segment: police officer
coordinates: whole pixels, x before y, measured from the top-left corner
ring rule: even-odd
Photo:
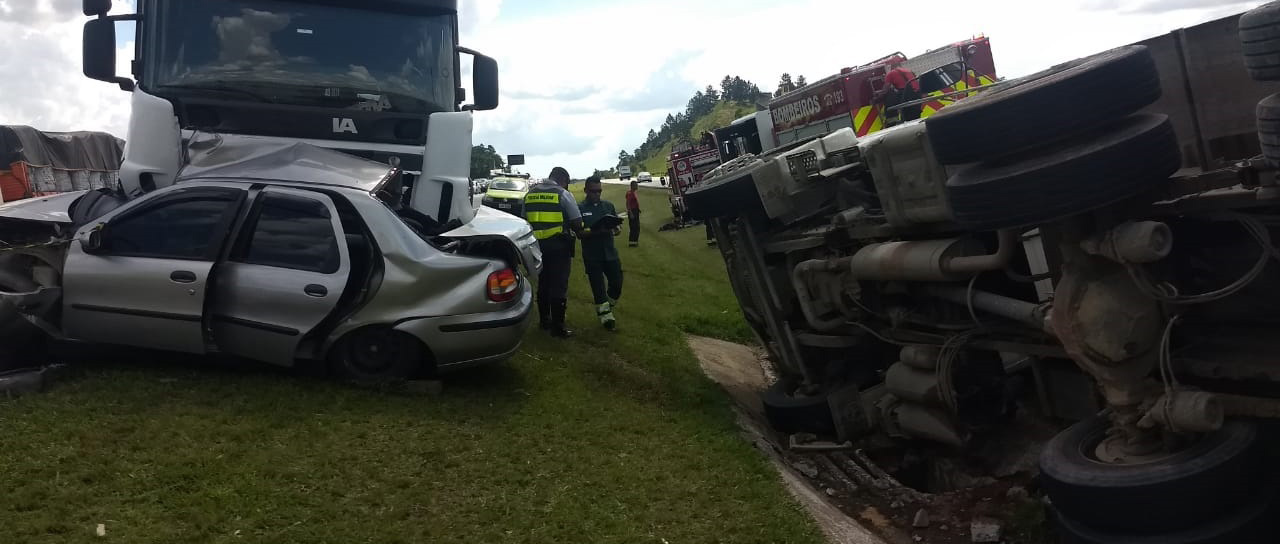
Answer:
[[[568,171],[561,167],[554,167],[549,177],[531,188],[525,198],[524,212],[526,220],[530,223],[543,255],[543,266],[537,288],[537,301],[541,327],[557,337],[566,338],[573,334],[565,326],[565,315],[571,262],[575,252],[575,241],[569,231],[582,237],[583,231],[581,216],[576,200],[567,189],[570,179]]]

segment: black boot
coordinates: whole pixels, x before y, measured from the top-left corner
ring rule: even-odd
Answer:
[[[567,301],[562,300],[558,300],[551,303],[551,324],[549,330],[553,337],[564,338],[570,338],[574,333],[566,327],[565,320]]]

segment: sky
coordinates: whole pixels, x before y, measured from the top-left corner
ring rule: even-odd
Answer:
[[[681,111],[693,93],[730,75],[741,76],[772,92],[783,71],[815,80],[899,50],[909,56],[980,34],[990,37],[998,75],[1008,77],[1026,75],[1057,63],[1246,10],[1265,2],[1258,0],[1008,0],[880,2],[852,2],[844,0],[635,0],[460,0],[460,44],[498,59],[502,102],[497,110],[476,113],[474,143],[492,145],[502,154],[526,154],[525,172],[544,177],[553,166],[565,166],[576,179],[616,164],[619,150],[634,150],[671,113]],[[80,67],[82,16],[79,0],[0,0],[0,124],[23,124],[50,131],[104,130],[126,138],[130,96],[113,85],[84,78]],[[122,75],[132,55],[133,42],[121,35],[118,61]],[[130,13],[131,1],[116,0],[113,13]]]

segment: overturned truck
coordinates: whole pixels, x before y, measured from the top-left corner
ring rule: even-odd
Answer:
[[[777,431],[857,440],[870,434],[961,451],[978,438],[1007,426],[1018,409],[1074,424],[1048,441],[1040,453],[1040,479],[1060,531],[1071,542],[1112,542],[1139,535],[1153,542],[1248,542],[1266,528],[1269,497],[1263,488],[1258,421],[1280,416],[1280,342],[1272,330],[1280,316],[1280,253],[1275,246],[1280,222],[1280,85],[1280,3],[1067,63],[992,87],[926,118],[861,136],[845,128],[730,160],[685,195],[690,216],[712,221],[743,315],[770,353],[781,380],[763,395],[766,413]]]

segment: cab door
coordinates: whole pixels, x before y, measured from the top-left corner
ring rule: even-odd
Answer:
[[[206,345],[202,323],[208,282],[213,265],[228,239],[231,227],[248,194],[244,189],[221,186],[203,186],[160,191],[133,202],[87,229],[100,228],[98,242],[93,248],[71,243],[63,272],[63,329],[72,339],[191,353],[205,353]]]
[[[338,211],[329,196],[311,191],[285,188],[266,188],[256,196],[226,260],[218,266],[211,299],[212,308],[210,321],[214,339],[220,351],[257,360],[286,366],[294,363],[300,341],[336,308],[351,273],[350,256]]]

